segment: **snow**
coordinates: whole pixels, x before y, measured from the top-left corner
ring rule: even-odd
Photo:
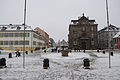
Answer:
[[[83,51],[79,52],[74,52],[67,54],[70,56],[66,57],[62,57],[61,54],[62,53],[49,53],[51,52],[44,53],[41,51],[37,51],[33,53],[28,52],[30,53],[25,57],[25,68],[23,68],[23,57],[15,57],[15,55],[13,52],[13,58],[8,58],[8,50],[6,53],[5,51],[0,54],[0,58],[5,57],[7,61],[7,68],[0,69],[0,80],[119,80],[120,78],[120,57],[120,53],[118,52],[114,52],[114,56],[111,56],[111,68],[109,68],[108,62],[109,58],[109,54],[108,53],[104,54],[101,52],[97,53],[96,51],[92,51],[88,50],[90,51],[86,51],[86,53],[83,53]],[[84,69],[83,66],[83,59],[86,59],[84,58],[89,58],[90,60],[90,69]],[[46,69],[43,69],[43,60],[46,58],[50,59],[49,60],[50,68]]]
[[[119,38],[120,36],[120,32],[119,32],[112,38]]]

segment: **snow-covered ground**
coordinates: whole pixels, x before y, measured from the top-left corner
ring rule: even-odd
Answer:
[[[0,54],[0,58],[6,58],[6,60],[7,68],[1,69],[0,70],[0,80],[120,80],[120,53],[116,52],[114,52],[114,56],[111,56],[111,68],[109,68],[108,61],[109,61],[109,57],[108,53],[104,54],[101,52],[97,53],[96,51],[86,51],[86,53],[80,52],[75,52],[69,53],[69,56],[67,57],[63,57],[62,58],[61,53],[44,53],[40,51],[35,52],[33,53],[29,53],[25,58],[25,68],[23,68],[23,57],[15,57],[15,55],[13,52],[13,58],[8,58],[8,53],[4,51]],[[89,58],[90,60],[90,69],[84,69],[83,66],[83,59],[86,59],[84,58]],[[50,59],[49,60],[50,68],[48,69],[43,69],[43,60],[46,58]]]

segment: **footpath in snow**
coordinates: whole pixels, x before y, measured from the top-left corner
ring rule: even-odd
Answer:
[[[116,52],[114,52],[114,56],[111,56],[111,68],[109,68],[108,61],[109,56],[108,53],[104,54],[101,52],[97,53],[96,51],[86,51],[86,53],[83,53],[82,51],[80,52],[75,52],[69,53],[69,56],[67,57],[63,57],[62,58],[61,53],[47,53],[39,52],[29,53],[25,58],[25,68],[23,68],[23,57],[15,57],[15,54],[13,54],[13,58],[8,58],[8,53],[6,52],[2,52],[2,54],[0,54],[0,58],[6,58],[7,62],[7,68],[1,69],[0,70],[0,80],[119,80],[120,78],[120,53]],[[91,62],[90,63],[90,69],[84,69],[83,66],[83,59],[86,59],[84,58],[89,58]],[[43,60],[46,58],[50,59],[49,60],[50,68],[48,69],[43,69]]]

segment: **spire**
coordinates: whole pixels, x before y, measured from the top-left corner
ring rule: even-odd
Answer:
[[[84,12],[83,15],[84,17]]]

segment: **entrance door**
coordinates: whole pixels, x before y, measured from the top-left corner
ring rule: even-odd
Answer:
[[[86,50],[86,42],[82,42],[82,49],[85,50]]]

